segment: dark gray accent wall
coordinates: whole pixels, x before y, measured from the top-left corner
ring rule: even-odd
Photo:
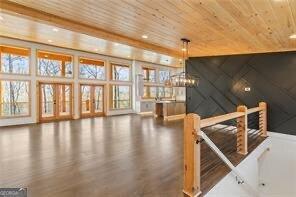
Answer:
[[[253,54],[243,55],[222,56],[210,57],[202,57],[190,58],[186,63],[186,70],[190,73],[199,75],[201,80],[199,86],[195,88],[187,88],[187,113],[193,112],[199,114],[203,118],[235,111],[238,105],[243,104],[249,107],[256,107],[260,101],[266,101],[268,105],[268,130],[281,133],[296,135],[296,52],[283,52],[281,53]],[[251,92],[245,92],[245,87],[251,87]]]

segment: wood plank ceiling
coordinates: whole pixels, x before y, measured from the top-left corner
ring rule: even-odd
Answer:
[[[110,41],[67,30],[53,26],[44,24],[16,16],[2,13],[1,16],[4,20],[0,21],[0,36],[9,37],[46,44],[72,49],[111,56],[123,58],[128,59],[134,59],[168,66],[175,67],[181,66],[180,65],[179,59],[174,57],[154,52],[133,47],[115,42]],[[0,44],[4,44],[0,38]]]
[[[296,34],[296,0],[100,0],[98,1],[92,0],[9,0],[11,2],[65,19],[97,28],[143,43],[142,48],[151,50],[173,56],[178,57],[181,51],[180,38],[185,37],[191,39],[190,50],[190,56],[204,56],[238,54],[267,52],[278,51],[290,51],[296,49],[296,39],[289,39],[289,36]],[[147,35],[149,39],[143,39],[141,35]],[[141,48],[141,43],[133,46]],[[134,45],[131,41],[129,44]],[[159,46],[159,52],[157,46]]]

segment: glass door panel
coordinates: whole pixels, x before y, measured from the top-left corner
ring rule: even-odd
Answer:
[[[72,117],[72,85],[70,84],[47,83],[40,83],[40,91],[39,104],[40,102],[39,111],[40,113],[39,118],[40,116],[40,121],[46,121],[64,119],[68,119]]]
[[[91,100],[91,86],[89,85],[83,85],[79,86],[81,87],[81,102],[80,100],[81,106],[81,114],[91,114],[91,105],[92,107]]]
[[[93,87],[94,89],[94,113],[103,113],[103,86],[95,86]]]
[[[44,119],[54,119],[55,115],[55,101],[56,103],[55,94],[55,85],[53,84],[41,84],[40,88],[41,98],[40,109],[41,107],[41,118]]]
[[[70,116],[72,113],[72,107],[71,109],[72,104],[71,100],[72,94],[72,90],[71,85],[64,84],[60,84],[59,86],[58,84],[58,93],[59,97],[58,101],[59,105],[59,112],[58,116],[60,117],[65,116]]]
[[[103,114],[104,104],[104,93],[103,91],[104,87],[99,85],[80,85],[80,92],[81,90],[80,97],[81,101],[80,99],[81,116],[86,117],[91,117],[98,116]]]

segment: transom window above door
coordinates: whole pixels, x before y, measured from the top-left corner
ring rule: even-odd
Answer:
[[[89,59],[83,58],[79,58],[79,77],[85,79],[90,79],[105,80],[105,65],[104,61],[98,60]]]
[[[38,75],[42,76],[57,77],[61,77],[72,78],[73,76],[73,57],[69,55],[60,54],[42,51],[38,51],[37,53],[38,63],[37,61],[38,67]]]
[[[1,61],[0,71],[1,73],[14,74],[29,74],[30,66],[29,61],[30,51],[30,50],[31,49],[6,46],[1,46],[0,44],[0,57],[1,55],[0,63]]]

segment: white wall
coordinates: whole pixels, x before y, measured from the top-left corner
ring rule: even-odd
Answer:
[[[236,168],[241,172],[254,187],[257,187],[258,193],[258,197],[296,197],[296,136],[282,134],[270,132],[268,132],[269,137],[261,144],[241,163]],[[244,197],[254,197],[243,185],[238,185],[233,174],[230,173],[224,178],[204,196],[209,197]],[[264,151],[267,147],[271,147],[269,151]]]
[[[265,151],[271,147],[271,143],[270,139],[267,139],[262,143],[235,168],[241,175],[245,182],[244,184],[238,184],[236,180],[236,175],[231,172],[226,176],[216,185],[204,196],[209,197],[218,197],[216,196],[223,197],[255,197],[259,192],[259,158],[268,153],[269,152]]]
[[[31,115],[28,117],[12,118],[0,119],[0,126],[16,125],[21,124],[36,123],[38,114],[37,113],[37,99],[36,90],[38,81],[65,82],[69,82],[74,84],[74,101],[73,118],[77,120],[80,116],[79,107],[79,83],[99,84],[104,85],[105,89],[104,107],[106,115],[116,115],[121,114],[134,113],[136,108],[136,104],[135,85],[134,81],[135,79],[135,74],[139,72],[139,68],[143,65],[150,65],[157,68],[166,67],[158,65],[139,61],[135,61],[91,53],[56,47],[47,45],[24,41],[13,39],[8,38],[0,37],[0,44],[5,45],[15,46],[27,48],[31,48],[30,63],[30,75],[22,75],[0,74],[0,79],[9,79],[28,80],[31,82],[30,101],[30,105]],[[43,50],[72,55],[74,57],[73,64],[74,77],[70,79],[64,78],[57,78],[41,77],[36,75],[36,65],[37,61],[36,56],[36,50]],[[108,101],[109,85],[114,83],[119,84],[132,85],[132,109],[124,110],[110,110]],[[79,57],[83,57],[97,59],[102,60],[106,62],[106,81],[92,80],[84,80],[78,78],[79,69],[78,65]],[[119,63],[132,65],[132,82],[113,82],[109,80],[109,76],[108,72],[110,69],[110,62],[115,62]]]
[[[259,178],[260,182],[265,184],[265,187],[260,187],[260,191],[261,197],[296,197],[296,136],[274,133],[270,132],[269,134],[272,142],[272,146],[268,154],[261,158],[259,164]]]

